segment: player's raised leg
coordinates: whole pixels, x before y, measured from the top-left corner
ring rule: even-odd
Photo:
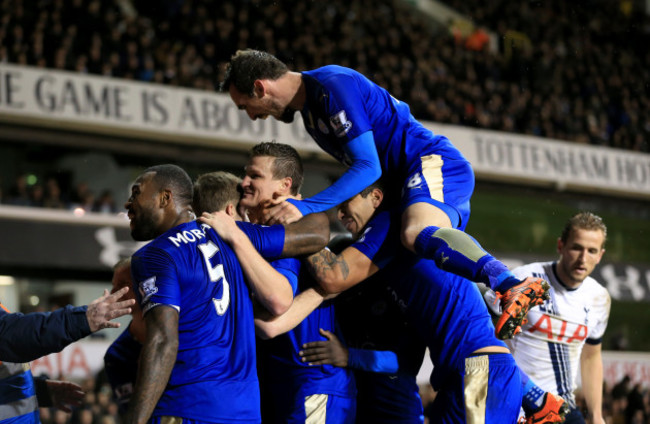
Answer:
[[[474,177],[470,164],[463,160],[446,161],[435,155],[422,157],[403,186],[401,203],[403,208],[401,235],[402,242],[405,247],[425,258],[433,259],[440,268],[476,282],[483,282],[500,295],[503,314],[497,323],[497,335],[501,338],[510,338],[517,332],[529,308],[542,302],[549,285],[542,280],[530,278],[521,281],[514,276],[505,265],[483,249],[475,239],[463,231],[467,224],[470,213],[469,203],[474,187]]]

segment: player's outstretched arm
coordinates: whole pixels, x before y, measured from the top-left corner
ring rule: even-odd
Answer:
[[[257,336],[263,339],[270,339],[287,332],[293,329],[299,324],[327,298],[330,298],[318,288],[310,287],[297,295],[289,309],[283,314],[276,317],[272,317],[262,311],[256,312],[255,321],[256,332]]]
[[[275,244],[275,241],[269,241],[272,245],[272,251],[277,247],[277,251],[281,250],[280,257],[292,257],[315,253],[324,248],[329,241],[329,220],[326,214],[322,213],[309,215],[294,223],[284,226],[284,239],[281,247]],[[214,213],[205,213],[198,219],[203,223],[215,229],[224,226],[224,230],[226,230],[224,223],[221,219],[223,212],[218,212]],[[252,240],[257,249],[261,248]],[[260,250],[263,256],[267,255],[261,250]],[[217,231],[222,235],[221,229]]]
[[[363,281],[378,271],[379,267],[372,262],[369,258],[354,247],[348,247],[342,251],[338,256],[328,249],[324,249],[319,252],[308,257],[307,266],[310,272],[322,288],[328,293],[339,293]]]
[[[224,212],[215,212],[211,214],[204,213],[203,216],[209,216],[211,226],[220,237],[231,246],[237,257],[246,277],[247,284],[256,298],[265,309],[275,316],[282,314],[291,306],[293,299],[293,292],[292,287],[287,278],[270,265],[268,261],[263,258],[255,248],[248,236],[237,225],[236,221],[230,216]]]
[[[299,353],[303,361],[315,366],[327,364],[340,367],[347,367],[370,372],[385,373],[393,374],[397,372],[399,367],[397,356],[394,352],[363,349],[348,348],[342,343],[334,333],[321,329],[319,329],[320,334],[328,340],[305,343]]]
[[[288,224],[312,213],[323,212],[353,197],[381,177],[382,173],[380,162],[372,131],[368,131],[344,144],[344,149],[352,164],[340,178],[329,187],[309,198],[303,200],[289,199],[273,206],[264,213],[264,220],[270,224]]]
[[[0,361],[20,363],[31,361],[51,353],[58,352],[71,343],[89,335],[93,332],[109,326],[116,327],[120,325],[109,321],[130,312],[130,306],[134,304],[134,300],[117,302],[128,289],[128,287],[109,296],[106,290],[103,295],[88,306],[74,307],[69,305],[52,312],[43,313],[39,312],[26,314],[16,313],[9,313],[4,307],[0,308],[0,337],[3,341],[0,345]]]
[[[148,311],[145,317],[147,330],[146,339],[141,351],[135,389],[124,421],[125,424],[143,424],[148,421],[167,384],[176,360],[179,342],[178,337],[178,324],[179,316],[176,310],[169,306],[161,305]]]
[[[296,222],[285,226],[285,237],[284,246],[282,252],[282,257],[292,257],[315,253],[322,249],[328,244],[330,236],[330,226],[329,219],[325,213],[317,213],[308,215]]]
[[[344,368],[348,366],[349,352],[347,348],[338,338],[334,333],[323,329],[319,329],[319,333],[327,340],[306,343],[301,346],[302,350],[298,351],[302,361],[308,363],[308,365],[331,365]]]

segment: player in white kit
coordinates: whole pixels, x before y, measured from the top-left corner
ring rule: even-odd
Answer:
[[[601,341],[606,328],[609,315],[611,300],[607,290],[594,279],[590,275],[603,256],[607,229],[601,218],[589,212],[581,212],[571,218],[567,223],[558,241],[557,248],[560,257],[557,261],[532,263],[513,269],[515,276],[533,276],[550,282],[550,298],[541,305],[531,308],[521,332],[509,343],[517,364],[540,388],[530,388],[524,400],[524,405],[537,405],[542,416],[544,407],[544,390],[559,395],[568,403],[570,410],[565,423],[585,423],[584,418],[577,408],[574,395],[578,370],[581,369],[582,390],[592,423],[603,423],[602,410],[603,369],[601,351]],[[528,422],[541,422],[530,418]]]

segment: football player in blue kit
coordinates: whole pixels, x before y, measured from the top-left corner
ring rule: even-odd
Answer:
[[[400,239],[405,247],[423,257],[435,260],[439,267],[476,282],[483,282],[501,295],[502,315],[496,327],[499,338],[510,338],[517,332],[529,308],[543,302],[549,284],[538,278],[517,279],[506,266],[484,250],[477,241],[464,232],[470,213],[469,203],[474,187],[474,175],[470,164],[445,136],[434,134],[413,117],[407,104],[399,100],[358,72],[341,66],[331,65],[309,71],[293,72],[282,62],[269,53],[253,50],[240,50],[231,58],[221,89],[228,92],[236,106],[247,113],[251,119],[272,117],[287,123],[292,122],[296,112],[300,112],[307,131],[322,149],[350,168],[330,187],[307,199],[276,199],[275,205],[267,211],[265,220],[270,223],[290,223],[308,214],[327,210],[354,196],[383,175],[390,178],[391,184],[386,191],[400,195],[400,209],[395,218],[401,223]]]
[[[243,231],[235,244],[232,240],[226,240],[236,253],[256,302],[273,316],[279,315],[287,311],[293,300],[300,265],[300,261],[295,258],[283,258],[274,260],[269,263],[259,254]],[[236,221],[243,221],[245,212],[240,206],[241,188],[242,179],[230,173],[222,171],[218,171],[200,175],[195,182],[192,206],[196,215],[200,215],[205,212],[223,211]]]
[[[341,294],[335,300],[337,319],[341,326],[344,340],[340,340],[335,334],[324,330],[320,332],[328,340],[310,342],[303,345],[300,354],[304,361],[312,365],[330,364],[353,369],[357,390],[357,408],[356,423],[388,423],[416,424],[424,422],[423,407],[417,382],[417,375],[422,364],[426,346],[411,324],[407,322],[399,304],[394,301],[389,282],[382,279],[381,274],[377,274]]]
[[[180,167],[173,165],[160,165],[146,169],[136,180],[124,208],[128,210],[132,238],[140,241],[153,240],[135,253],[132,258],[132,274],[144,316],[146,335],[142,348],[134,393],[124,421],[128,423],[162,423],[178,417],[186,422],[231,422],[260,423],[259,391],[255,362],[255,346],[252,304],[241,266],[231,248],[214,232],[194,219],[191,207],[193,189],[191,179]],[[328,235],[318,232],[309,243],[305,241],[302,228],[297,228],[293,240],[283,226],[262,227],[242,225],[257,250],[268,258],[301,254],[327,242]],[[327,219],[322,216],[308,226],[318,230]]]
[[[323,423],[350,423],[354,422],[355,392],[352,373],[348,370],[330,366],[310,367],[302,362],[298,353],[303,342],[320,339],[319,328],[337,331],[334,305],[329,300],[319,305],[290,331],[280,334],[264,331],[266,322],[275,319],[256,313],[257,334],[266,339],[259,344],[258,363],[262,393],[263,419],[264,423],[295,423],[316,422],[317,417],[323,417]],[[282,143],[262,142],[251,149],[242,188],[241,208],[246,209],[249,218],[255,221],[259,219],[260,204],[280,196],[298,195],[303,179],[303,170],[301,158],[293,147]],[[314,284],[308,273],[300,274],[292,290],[300,296]],[[241,231],[223,233],[217,228],[218,233],[228,240],[236,239],[241,236]],[[240,263],[245,260],[240,255]],[[230,229],[237,229],[232,224]]]
[[[429,349],[434,368],[430,379],[432,386],[438,393],[434,403],[434,421],[442,423],[516,423],[521,405],[522,391],[519,371],[505,344],[496,338],[490,316],[477,286],[456,275],[443,271],[431,260],[421,258],[395,246],[399,231],[391,227],[391,212],[380,209],[383,199],[383,190],[373,186],[341,205],[339,217],[347,229],[357,236],[357,241],[337,255],[326,249],[309,257],[309,268],[326,292],[336,293],[349,289],[370,276],[376,275],[387,281],[391,295],[401,305],[408,320]]]

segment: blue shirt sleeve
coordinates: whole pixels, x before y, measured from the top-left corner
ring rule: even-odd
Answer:
[[[237,222],[237,224],[242,231],[247,235],[255,248],[260,254],[263,257],[268,260],[272,260],[280,257],[284,248],[285,234],[285,228],[281,225],[265,226],[244,222]]]
[[[75,307],[69,305],[65,307],[52,312],[23,314],[19,313],[10,313],[0,308],[0,361],[19,363],[29,362],[51,353],[58,352],[71,343],[91,334],[86,314],[87,306]]]
[[[348,367],[355,369],[372,372],[392,374],[397,373],[399,366],[397,356],[393,351],[380,351],[360,349],[348,348]]]
[[[352,162],[351,166],[334,184],[317,194],[309,198],[301,200],[287,199],[290,203],[297,207],[303,216],[312,213],[322,212],[334,207],[356,195],[378,179],[382,175],[381,167],[372,131],[367,131],[345,144],[344,149]]]
[[[273,268],[281,274],[286,277],[292,288],[293,294],[295,297],[298,286],[298,275],[300,270],[301,262],[296,258],[285,258],[272,261],[270,264]]]
[[[134,282],[137,286],[136,295],[139,301],[144,315],[151,309],[159,305],[164,305],[172,307],[180,312],[181,302],[181,290],[175,263],[173,258],[164,250],[153,247],[147,246],[132,256],[132,263],[131,270]]]
[[[397,230],[397,226],[391,225],[391,213],[387,211],[383,211],[372,218],[366,226],[362,234],[355,243],[351,245],[370,259],[374,264],[380,268],[384,268],[394,257],[396,253],[396,249],[401,245]]]

